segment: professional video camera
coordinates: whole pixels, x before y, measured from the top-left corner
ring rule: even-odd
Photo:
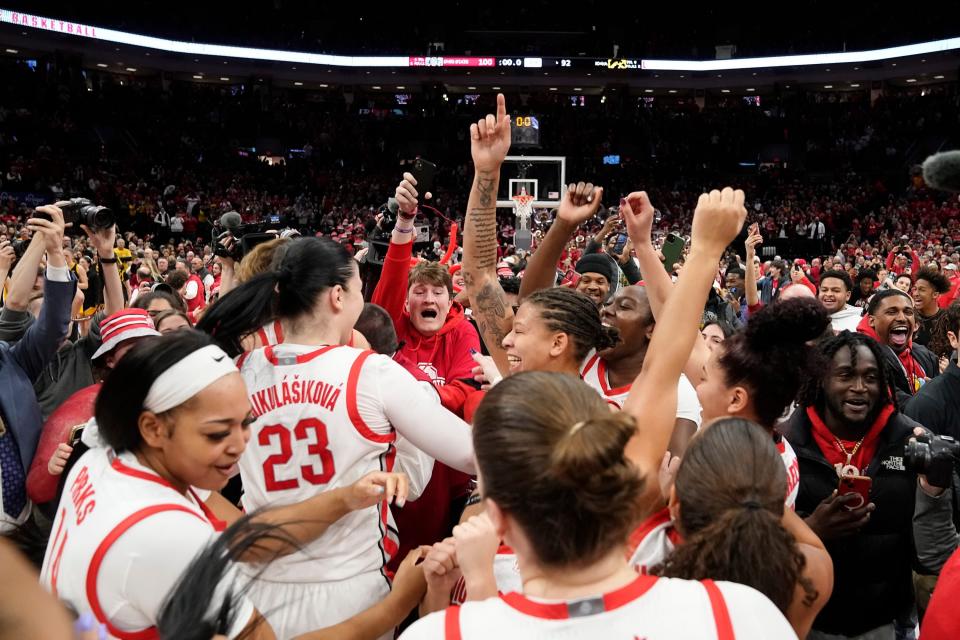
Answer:
[[[264,225],[258,223],[244,224],[239,213],[230,211],[221,216],[213,226],[212,237],[215,255],[238,262],[257,245],[280,236],[275,233],[264,233]]]

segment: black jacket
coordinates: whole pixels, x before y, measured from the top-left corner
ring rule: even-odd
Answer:
[[[902,408],[907,405],[915,393],[909,383],[900,360],[891,348],[881,344],[881,350],[888,365],[896,388],[898,405]],[[927,377],[933,379],[939,375],[939,360],[936,355],[925,347],[914,342],[911,347],[912,354],[916,361],[922,366]]]
[[[938,435],[947,435],[960,440],[960,367],[952,361],[943,374],[925,384],[903,409],[904,413]]]
[[[876,454],[866,470],[872,479],[871,500],[876,506],[869,523],[854,535],[824,541],[834,564],[834,586],[832,596],[814,622],[813,628],[826,633],[857,635],[889,623],[909,610],[913,602],[912,569],[915,557],[912,529],[917,481],[916,474],[905,470],[903,463],[904,445],[917,423],[899,413],[894,413],[881,433]],[[826,459],[813,438],[811,424],[804,410],[798,408],[781,430],[795,450],[799,460],[800,481],[796,512],[806,518],[838,485],[837,471]]]

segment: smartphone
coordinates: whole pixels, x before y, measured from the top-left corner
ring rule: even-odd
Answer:
[[[626,234],[620,233],[615,245],[615,251],[618,255],[622,253],[626,244],[628,238]]]
[[[72,427],[69,434],[68,443],[71,447],[75,446],[80,440],[82,436],[86,423],[82,423],[84,424],[79,424]]]
[[[422,158],[418,158],[413,162],[413,167],[411,172],[417,183],[415,187],[418,193],[418,200],[423,200],[424,196],[428,191],[432,193],[434,186],[434,179],[436,171],[436,165]]]
[[[661,249],[664,258],[662,262],[666,270],[672,274],[674,264],[677,263],[682,255],[686,240],[683,237],[673,233],[668,233]]]
[[[844,508],[849,511],[862,507],[869,503],[870,498],[869,494],[872,483],[872,478],[865,476],[844,476],[839,479],[838,494],[840,497],[850,494],[856,494],[860,498],[857,500],[852,500],[844,505]]]

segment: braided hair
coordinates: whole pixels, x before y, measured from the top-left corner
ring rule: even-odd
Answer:
[[[591,349],[602,351],[616,345],[619,335],[616,329],[602,324],[597,307],[593,300],[582,293],[562,287],[555,287],[537,291],[525,299],[524,304],[530,304],[537,307],[540,315],[549,330],[564,333],[570,337],[573,348],[573,355],[577,362],[581,362],[589,353]]]
[[[879,384],[882,391],[886,393],[886,400],[890,402],[897,408],[896,392],[892,373],[879,344],[874,339],[862,334],[848,331],[844,331],[834,336],[823,340],[818,344],[817,355],[820,371],[828,371],[832,360],[838,351],[844,348],[849,349],[853,366],[857,365],[857,348],[861,346],[866,347],[873,355],[876,360],[878,367]],[[802,407],[812,406],[822,410],[825,403],[824,376],[808,376],[800,391],[798,399]]]

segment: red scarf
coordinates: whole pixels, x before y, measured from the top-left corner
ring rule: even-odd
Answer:
[[[860,470],[860,475],[864,475],[869,464],[876,452],[880,434],[895,410],[893,404],[888,404],[883,408],[873,424],[866,433],[860,446],[852,457],[849,463]],[[812,434],[815,441],[827,460],[838,469],[848,464],[847,457],[841,450],[837,442],[838,438],[831,432],[817,413],[814,407],[807,407],[806,412],[812,426]],[[840,442],[848,453],[853,452],[858,442],[840,439]]]
[[[897,354],[905,373],[910,389],[911,395],[916,394],[922,385],[926,375],[922,366],[912,355],[910,347],[906,347],[901,353]]]
[[[894,352],[897,356],[900,362],[909,386],[911,395],[916,394],[922,385],[922,381],[927,377],[924,368],[912,355],[912,338],[910,338],[905,349],[899,353]],[[887,346],[880,341],[878,336],[873,328],[869,326],[869,316],[864,316],[857,328],[857,332],[869,336],[883,346]]]

